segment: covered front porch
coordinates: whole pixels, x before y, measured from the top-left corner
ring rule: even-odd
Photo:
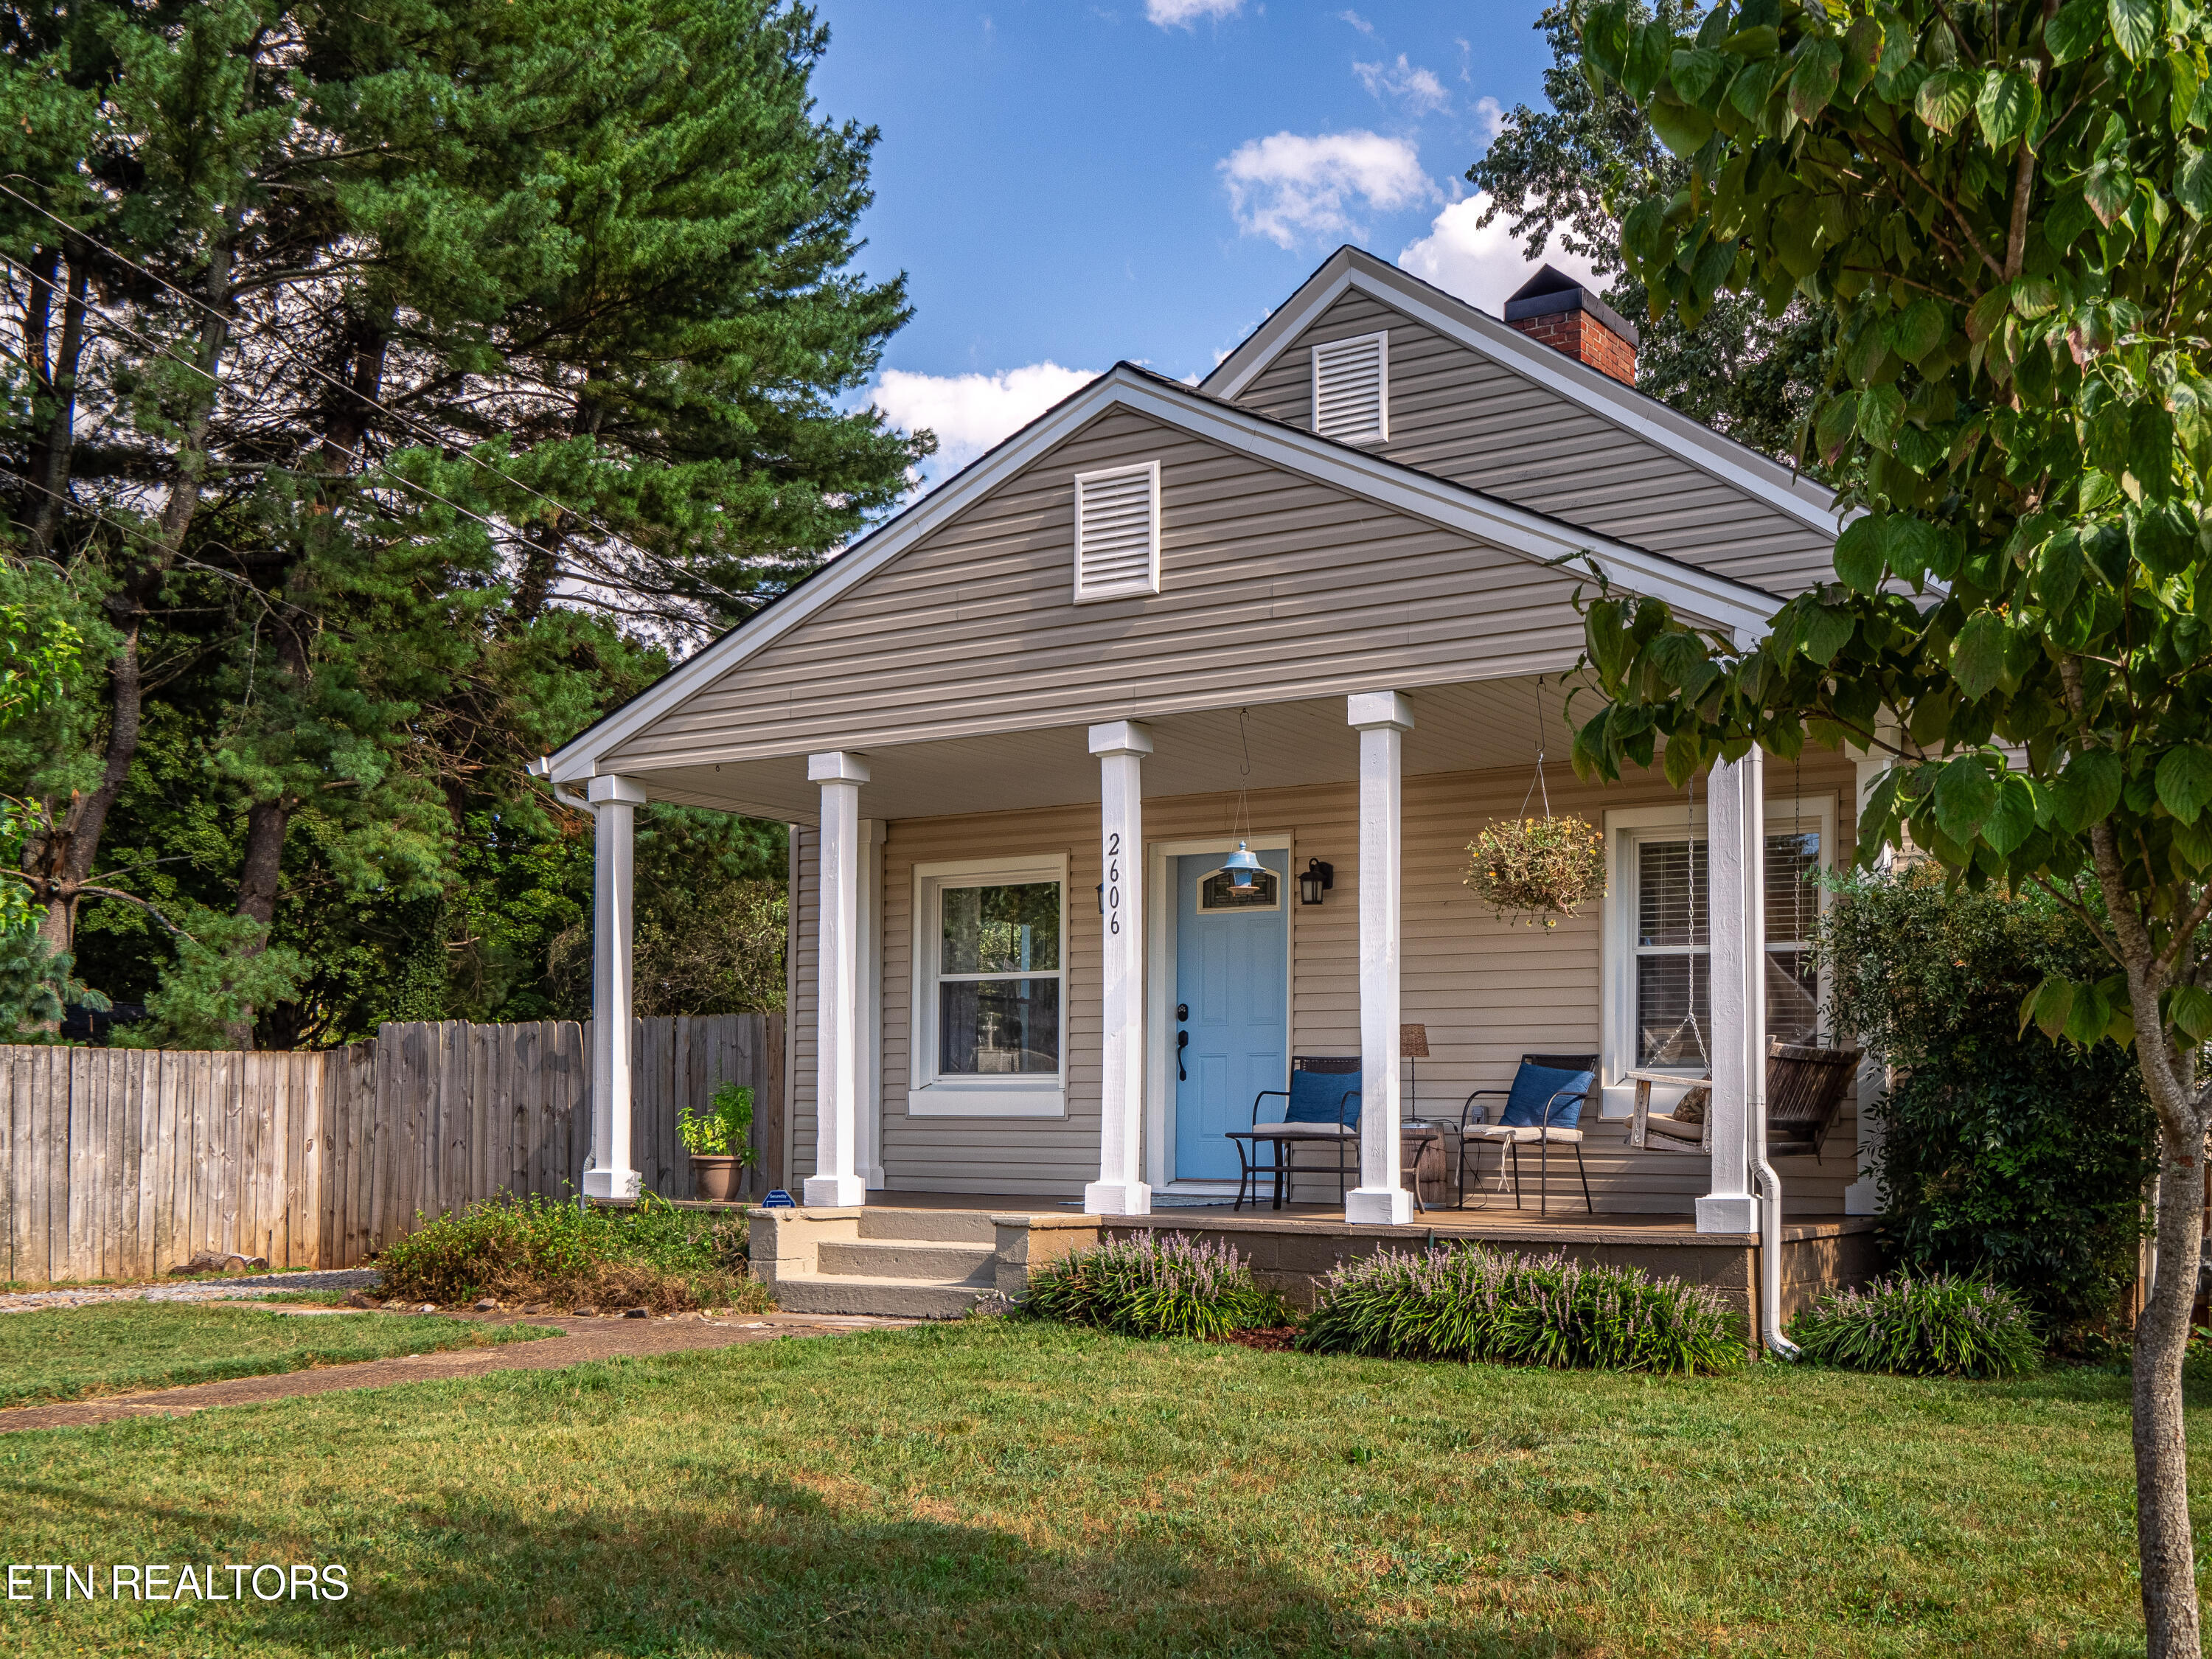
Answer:
[[[1527,674],[1291,701],[1227,704],[1125,720],[593,778],[600,822],[603,994],[626,985],[626,825],[638,799],[684,799],[794,821],[793,1063],[781,1163],[808,1211],[826,1224],[866,1208],[967,1212],[971,1233],[1021,1214],[1024,1234],[1063,1240],[1134,1224],[1237,1234],[1309,1278],[1319,1256],[1352,1241],[1468,1236],[1528,1247],[1621,1252],[1702,1280],[1769,1232],[1772,1250],[1857,1277],[1870,1122],[1849,1106],[1817,1157],[1767,1158],[1763,1097],[1770,1007],[1814,996],[1790,953],[1818,897],[1800,866],[1826,864],[1851,818],[1856,769],[1836,756],[1772,769],[1755,754],[1673,791],[1657,775],[1603,791],[1578,785],[1559,763],[1568,738],[1559,678]],[[1613,867],[1607,897],[1552,929],[1494,916],[1462,884],[1466,842],[1483,823],[1521,813],[1542,750],[1550,808],[1601,826]],[[1503,1146],[1473,1145],[1466,1181],[1416,1206],[1404,1122],[1457,1123],[1472,1091],[1508,1089],[1525,1054],[1589,1055],[1601,1076],[1575,1144],[1522,1146],[1516,1209]],[[1279,1091],[1294,1057],[1347,1065],[1358,1127],[1340,1202],[1333,1161],[1306,1158],[1286,1208],[1233,1211],[1237,1165],[1227,1132],[1250,1127],[1258,1086]],[[1711,1151],[1628,1145],[1633,1071],[1711,1079]],[[1208,916],[1199,884],[1241,842],[1260,857],[1274,885],[1265,915]],[[610,1114],[588,1182],[595,1194],[624,1192],[627,1127]],[[1206,997],[1244,1031],[1243,1052],[1208,1052]],[[607,1042],[601,1100],[624,1100],[618,1042]],[[1769,890],[1775,844],[1794,849],[1789,890]],[[627,1030],[619,1007],[605,1007],[595,1030]],[[775,1224],[793,1239],[821,1231],[788,1216]],[[1407,1028],[1418,1028],[1427,1058],[1404,1054]],[[1756,1272],[1725,1272],[1749,1294]],[[1321,864],[1332,882],[1298,886]]]

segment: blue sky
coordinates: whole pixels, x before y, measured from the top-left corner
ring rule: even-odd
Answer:
[[[816,0],[833,40],[815,82],[821,113],[880,127],[864,266],[875,275],[906,270],[918,314],[890,345],[872,398],[902,424],[938,430],[945,449],[932,474],[963,462],[1118,358],[1133,358],[1178,378],[1206,373],[1340,241],[1358,242],[1494,311],[1526,271],[1499,225],[1482,233],[1462,173],[1486,146],[1502,110],[1538,100],[1547,51],[1534,27],[1536,0],[1462,5],[1297,3],[1291,0]]]

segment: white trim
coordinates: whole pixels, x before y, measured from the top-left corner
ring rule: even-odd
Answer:
[[[1112,410],[1127,410],[1293,472],[1542,563],[1588,551],[1617,586],[1734,629],[1741,644],[1761,638],[1781,599],[1750,585],[1580,531],[1571,526],[1195,393],[1127,365],[1120,364],[830,562],[799,590],[703,649],[549,757],[542,775],[556,783],[593,776],[599,759],[835,600],[1098,417]],[[712,758],[695,752],[684,758],[687,766]],[[625,769],[635,776],[645,769],[633,761]]]
[[[1825,501],[1829,493],[1800,474],[1596,371],[1364,251],[1346,247],[1332,255],[1305,284],[1200,383],[1202,392],[1233,400],[1344,294],[1355,289],[1487,357],[1821,533],[1834,538],[1844,522]]]
[[[862,818],[860,824],[858,909],[857,919],[860,994],[854,1066],[858,1123],[857,1170],[869,1191],[882,1191],[886,1187],[882,1155],[882,966],[884,872],[887,825],[882,819]]]
[[[1601,909],[1601,1119],[1620,1120],[1632,1114],[1634,1085],[1623,1080],[1622,1073],[1633,1066],[1634,990],[1635,866],[1629,853],[1638,840],[1669,834],[1705,840],[1708,832],[1705,790],[1699,789],[1694,807],[1677,805],[1607,809],[1602,814],[1607,890]],[[1835,867],[1836,804],[1832,793],[1766,800],[1764,817],[1767,836],[1799,821],[1820,834],[1820,868]],[[1668,1110],[1680,1096],[1655,1089],[1654,1110]],[[1829,979],[1822,969],[1819,994],[1825,1005]],[[1819,903],[1825,908],[1829,898],[1823,888]]]
[[[1389,436],[1389,333],[1387,329],[1363,335],[1348,337],[1316,344],[1310,350],[1311,430],[1321,435],[1352,444],[1388,443]],[[1375,356],[1376,418],[1375,427],[1367,430],[1339,434],[1324,432],[1322,423],[1322,388],[1324,354],[1341,351],[1346,347],[1372,345]]]
[[[1073,603],[1081,605],[1160,592],[1161,582],[1160,553],[1161,544],[1162,489],[1159,462],[1156,460],[1073,474],[1075,532],[1072,577]],[[1086,488],[1109,480],[1139,475],[1146,477],[1147,491],[1146,569],[1143,576],[1112,582],[1086,581],[1084,514]]]
[[[1066,1117],[1071,1043],[1068,855],[1063,852],[916,863],[912,868],[912,989],[908,1092],[905,1109],[909,1117]],[[944,887],[1006,883],[1055,881],[1060,890],[1059,966],[1053,973],[1061,987],[1059,1068],[1056,1074],[991,1079],[969,1076],[939,1077],[936,1064],[937,1027],[935,994],[939,979],[939,896]]]
[[[1180,909],[1170,860],[1233,852],[1238,837],[1232,835],[1147,842],[1146,878],[1146,1031],[1145,1177],[1155,1192],[1234,1191],[1236,1187],[1204,1178],[1180,1181],[1174,1173],[1176,1093],[1173,1073],[1176,927]],[[1299,905],[1286,905],[1285,983],[1285,1088],[1294,1037],[1296,935]],[[1285,831],[1253,832],[1243,838],[1254,852],[1284,851],[1287,869],[1297,867],[1295,834]]]

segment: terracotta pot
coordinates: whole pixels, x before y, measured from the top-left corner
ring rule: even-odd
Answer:
[[[690,1158],[696,1200],[717,1202],[734,1201],[738,1196],[744,1180],[744,1166],[736,1156],[693,1155]]]

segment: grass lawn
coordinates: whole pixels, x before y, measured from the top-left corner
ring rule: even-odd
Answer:
[[[0,1407],[12,1407],[308,1369],[313,1366],[534,1338],[547,1333],[525,1328],[493,1328],[436,1316],[301,1316],[254,1310],[250,1304],[196,1304],[116,1301],[73,1310],[0,1315]]]
[[[338,1603],[0,1603],[0,1644],[20,1655],[209,1654],[1245,1656],[2116,1655],[2138,1652],[2124,1378],[2075,1371],[2020,1384],[1948,1384],[1774,1370],[1699,1382],[1315,1358],[985,1322],[480,1377],[153,1421],[0,1437],[10,1560],[34,1562],[344,1562],[354,1590]]]

